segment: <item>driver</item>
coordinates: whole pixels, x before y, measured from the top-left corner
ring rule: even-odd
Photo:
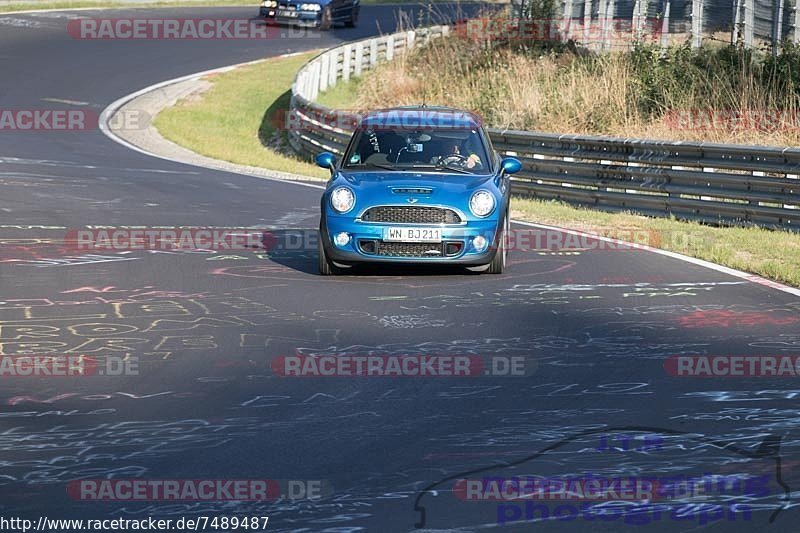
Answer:
[[[451,158],[458,165],[470,169],[477,167],[480,168],[482,164],[480,157],[469,148],[469,139],[460,144],[452,141],[445,142],[440,152],[441,156],[433,158],[432,163],[446,161]]]
[[[464,146],[464,153],[470,155],[466,156],[466,159],[463,166],[469,169],[482,165],[480,157],[468,148],[468,141],[465,140],[463,144]],[[455,144],[452,147],[451,155],[462,155],[461,145]]]

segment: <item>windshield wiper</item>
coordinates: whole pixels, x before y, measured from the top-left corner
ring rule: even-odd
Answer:
[[[471,174],[473,173],[460,168],[443,165],[435,165],[432,164],[428,165],[409,165],[405,168],[418,169],[428,169],[445,170],[449,170],[466,174]]]
[[[444,169],[462,173],[467,174],[472,174],[472,172],[462,168],[446,165],[435,165],[435,167],[433,168],[440,169]]]
[[[394,171],[398,170],[397,168],[392,166],[375,163],[363,163],[362,165],[347,167],[353,169],[358,169],[359,167],[368,166],[376,168],[384,169],[385,170]]]

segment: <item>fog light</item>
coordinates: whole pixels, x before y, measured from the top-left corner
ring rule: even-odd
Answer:
[[[473,240],[473,246],[477,252],[482,252],[486,250],[488,246],[488,241],[485,237],[478,235]]]
[[[334,236],[334,241],[337,246],[342,247],[346,246],[350,240],[350,235],[344,231],[339,233]]]

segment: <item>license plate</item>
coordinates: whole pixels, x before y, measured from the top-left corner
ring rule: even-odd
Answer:
[[[298,11],[280,10],[278,14],[279,16],[284,17],[293,17],[293,18],[298,16]]]
[[[383,236],[385,241],[414,242],[442,242],[441,229],[435,228],[411,228],[393,227],[384,229],[384,234]]]

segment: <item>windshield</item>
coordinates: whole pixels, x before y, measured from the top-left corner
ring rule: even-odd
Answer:
[[[410,131],[401,129],[378,129],[365,127],[359,129],[344,158],[344,168],[369,170],[377,168],[388,170],[401,170],[416,169],[434,171],[439,170],[473,174],[485,174],[492,169],[483,140],[477,129],[455,129]]]

